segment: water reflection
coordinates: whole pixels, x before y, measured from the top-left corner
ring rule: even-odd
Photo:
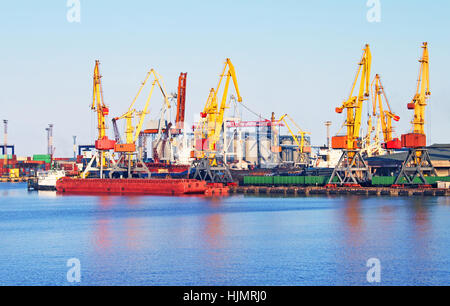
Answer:
[[[336,276],[339,278],[336,280],[338,284],[349,282],[347,281],[356,282],[360,276],[355,274],[348,276],[347,271],[353,265],[361,266],[365,264],[362,257],[366,256],[362,252],[364,249],[364,243],[367,242],[364,231],[364,223],[362,217],[361,199],[358,196],[344,199],[343,206],[341,209],[337,210],[338,214],[338,235],[336,236],[337,242],[336,248],[337,271]]]
[[[221,200],[217,198],[213,198],[208,201],[208,209],[212,212],[204,216],[203,221],[203,233],[199,236],[203,238],[203,244],[206,249],[206,253],[208,256],[208,266],[218,273],[219,268],[223,267],[226,261],[226,256],[225,249],[227,248],[225,240],[226,231],[223,213],[219,212],[222,206]],[[216,277],[220,277],[220,275],[216,275]]]
[[[106,215],[108,209],[112,206],[112,201],[111,197],[107,196],[102,196],[98,198],[98,203],[101,210],[106,212],[101,214],[96,214],[97,219],[95,225],[94,243],[97,251],[100,253],[105,253],[111,248],[112,240],[110,230],[110,224],[111,218]]]
[[[126,216],[133,213],[135,208],[142,204],[142,197],[119,197],[103,196],[98,199],[98,203],[100,208],[103,212],[97,215],[95,226],[94,238],[97,251],[101,252],[107,252],[111,247],[114,242],[118,244],[118,247],[124,246],[128,249],[133,250],[138,250],[142,245],[142,224],[141,219],[133,216],[128,217]],[[117,212],[126,218],[123,219],[118,219],[113,215]],[[125,204],[125,209],[119,207],[123,204]]]
[[[111,245],[110,223],[110,220],[106,219],[100,219],[102,220],[97,220],[95,232],[95,245],[97,250],[101,253],[105,253],[110,249]]]
[[[428,207],[424,201],[423,199],[416,198],[411,200],[412,208],[413,208],[412,213],[413,213],[412,218],[413,219],[414,231],[419,235],[425,235],[429,232],[430,228],[429,215]]]
[[[51,191],[39,190],[38,192],[38,196],[41,197],[52,198],[56,198],[57,196],[57,192],[55,191]]]
[[[346,240],[346,245],[353,248],[358,248],[361,244],[362,236],[361,238],[363,223],[361,216],[361,205],[359,197],[351,197],[344,203],[343,216],[343,229],[346,233],[344,236]]]
[[[414,242],[412,248],[414,251],[414,256],[421,259],[428,258],[430,254],[430,236],[431,228],[429,212],[430,207],[427,205],[427,201],[423,198],[413,198],[409,200],[410,223],[412,230],[411,235]]]
[[[437,198],[438,204],[441,205],[450,206],[450,197],[446,196],[448,197],[441,197]]]

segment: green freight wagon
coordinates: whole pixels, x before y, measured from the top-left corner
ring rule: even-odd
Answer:
[[[390,186],[394,184],[396,179],[396,177],[390,176],[375,176],[373,177],[372,178],[372,185],[375,186]],[[427,183],[431,185],[435,184],[439,181],[445,181],[450,182],[450,177],[425,177]],[[413,181],[414,184],[423,184],[422,180],[418,177],[416,177]],[[401,178],[398,184],[406,184],[407,182],[406,178]]]
[[[302,176],[276,176],[274,177],[273,178],[273,184],[277,186],[289,186],[287,185],[295,186],[299,186],[304,185],[304,177]]]
[[[375,186],[390,186],[394,184],[396,178],[391,176],[373,176],[372,179],[372,185]]]
[[[273,177],[269,176],[245,176],[244,179],[244,185],[273,185]]]

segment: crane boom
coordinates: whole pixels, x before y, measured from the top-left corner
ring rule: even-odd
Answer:
[[[425,123],[425,108],[427,104],[427,100],[431,94],[430,90],[429,69],[429,57],[428,46],[427,42],[424,42],[422,47],[423,51],[422,58],[419,60],[420,64],[419,77],[418,77],[416,93],[411,103],[408,104],[408,109],[414,110],[414,118],[412,122],[413,128],[415,134],[420,134],[425,135],[424,125]]]
[[[187,73],[181,73],[179,79],[178,89],[177,100],[177,107],[176,124],[176,128],[179,130],[183,129],[183,125],[185,121],[185,113],[186,95],[186,91]]]
[[[105,116],[109,114],[109,110],[104,104],[102,88],[101,81],[102,76],[100,75],[100,71],[99,67],[100,65],[100,61],[96,59],[95,64],[93,82],[93,98],[91,108],[92,110],[96,111],[97,115],[98,129],[98,139],[101,140],[106,134],[105,129],[106,131]]]

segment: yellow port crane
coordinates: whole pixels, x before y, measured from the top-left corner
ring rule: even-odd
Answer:
[[[97,113],[98,131],[98,138],[95,145],[98,150],[109,150],[113,149],[114,145],[114,141],[108,139],[106,135],[106,118],[109,114],[109,108],[105,104],[103,98],[103,92],[101,80],[102,77],[99,70],[100,62],[96,59],[95,65],[93,81],[93,99],[91,109]]]
[[[98,140],[101,140],[106,134],[106,128],[105,117],[109,114],[109,110],[106,106],[103,99],[103,94],[101,81],[102,75],[101,77],[99,68],[100,64],[99,60],[96,60],[95,64],[93,80],[93,99],[91,107],[92,111],[93,110],[97,113],[98,129]]]
[[[343,102],[342,106],[336,108],[336,113],[342,113],[346,108],[347,112],[347,118],[345,124],[347,127],[346,141],[340,141],[335,137],[335,143],[334,148],[341,149],[355,150],[359,148],[358,141],[360,134],[363,103],[370,97],[370,80],[371,64],[372,58],[370,48],[368,44],[366,44],[362,58],[350,92],[349,98]],[[352,96],[356,86],[361,73],[361,77],[358,96]]]
[[[417,83],[416,92],[411,102],[407,104],[407,108],[414,111],[414,117],[412,121],[413,129],[412,133],[402,135],[401,143],[402,147],[408,148],[409,152],[393,185],[398,185],[404,182],[408,185],[417,185],[416,178],[420,179],[421,185],[427,185],[428,183],[424,176],[437,176],[437,173],[433,165],[428,151],[426,147],[426,135],[424,127],[425,123],[425,108],[427,105],[427,101],[431,95],[429,73],[429,59],[428,42],[422,43],[422,56],[419,60],[420,64],[420,68]]]
[[[93,78],[93,97],[91,107],[97,114],[97,122],[98,136],[95,142],[95,147],[98,153],[95,154],[81,175],[82,178],[86,178],[90,171],[95,170],[100,170],[100,177],[103,178],[103,169],[107,166],[106,159],[107,159],[114,164],[114,160],[109,154],[109,150],[114,149],[115,144],[115,140],[110,140],[106,134],[107,127],[106,126],[106,118],[109,114],[109,109],[104,102],[103,95],[102,83],[101,81],[102,77],[100,73],[100,61],[96,59]],[[100,166],[100,169],[92,167],[93,163],[98,159],[96,167]]]
[[[118,144],[115,149],[116,152],[127,152],[131,153],[136,151],[136,142],[142,130],[148,110],[155,86],[157,84],[163,96],[166,109],[171,107],[166,93],[162,77],[152,68],[147,74],[145,79],[142,83],[139,89],[137,94],[133,100],[127,112],[121,116],[113,119],[114,123],[122,119],[126,119],[126,128],[125,132],[126,138],[126,144]],[[146,84],[151,76],[155,77],[154,78],[151,87],[150,92],[145,103],[144,107],[142,111],[138,111],[134,108],[135,104],[141,93]],[[138,120],[136,126],[133,125],[133,119],[136,117]]]
[[[120,143],[115,145],[114,151],[121,154],[118,164],[110,173],[111,178],[115,172],[122,171],[127,167],[128,173],[128,177],[132,177],[132,172],[146,172],[148,176],[152,175],[143,161],[141,156],[137,153],[137,161],[133,164],[132,156],[136,153],[136,143],[142,131],[145,120],[147,114],[149,114],[148,110],[155,87],[157,84],[164,98],[164,102],[160,123],[166,112],[171,106],[168,99],[162,77],[152,68],[147,74],[131,104],[128,109],[128,111],[121,116],[113,119],[113,123],[116,136],[116,140],[120,140],[120,135],[118,134],[117,121],[124,119],[126,120],[125,138],[126,142],[125,144]],[[142,111],[138,111],[135,109],[135,105],[140,95],[152,75],[153,77],[151,88]],[[125,154],[129,157],[127,164],[124,159]],[[137,119],[135,126],[133,123],[133,119]]]
[[[213,165],[215,162],[215,158],[216,144],[220,137],[224,120],[224,114],[227,107],[227,98],[231,78],[233,80],[238,102],[242,102],[242,98],[239,89],[235,69],[230,59],[227,58],[216,89],[212,88],[203,111],[201,114],[201,123],[198,125],[202,132],[200,153],[198,157],[201,158],[207,157],[211,158]],[[218,95],[224,77],[226,77],[225,86],[224,88],[220,105],[218,103]]]
[[[347,117],[344,124],[347,128],[347,132],[345,136],[336,136],[332,138],[332,147],[335,149],[342,149],[343,153],[331,176],[328,184],[331,186],[338,185],[358,186],[372,178],[368,167],[362,156],[361,151],[360,135],[362,114],[362,109],[364,102],[370,98],[370,77],[372,58],[370,47],[367,43],[363,51],[363,55],[359,63],[359,67],[353,82],[349,98],[342,103],[342,106],[336,108],[336,113],[342,113],[345,109],[347,112]],[[359,92],[357,96],[352,95],[360,78]],[[338,179],[338,183],[334,182],[335,177]]]
[[[421,63],[417,85],[416,93],[413,98],[412,102],[408,104],[408,109],[414,110],[414,118],[412,122],[413,126],[413,132],[416,134],[420,134],[425,135],[424,125],[425,123],[425,108],[427,104],[427,101],[431,94],[430,90],[429,69],[429,57],[428,46],[427,42],[424,42],[422,47],[423,51],[422,58],[418,61]]]
[[[380,76],[377,74],[375,77],[373,84],[373,116],[377,116],[377,104],[378,106],[379,112],[378,116],[380,117],[379,123],[381,121],[382,130],[384,138],[385,148],[388,149],[400,149],[399,138],[393,139],[393,131],[392,120],[398,122],[401,118],[392,111],[384,88],[382,84]],[[383,107],[383,97],[388,109],[386,111]]]
[[[311,135],[311,133],[309,132],[303,131],[295,121],[287,114],[285,114],[278,120],[278,124],[282,123],[283,122],[286,127],[293,138],[294,142],[296,143],[299,154],[300,159],[300,163],[306,163],[307,161],[305,157],[305,136],[307,135]],[[286,119],[287,117],[293,125],[297,128],[297,132],[295,134],[294,132],[289,124]],[[300,136],[300,140],[299,142],[298,135]]]

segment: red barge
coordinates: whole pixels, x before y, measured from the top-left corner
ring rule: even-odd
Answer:
[[[193,179],[84,179],[64,177],[58,180],[56,184],[57,193],[68,194],[106,194],[129,195],[188,195],[192,194],[215,195],[223,195],[228,194],[228,187],[220,186],[216,184],[211,185],[206,182]]]

